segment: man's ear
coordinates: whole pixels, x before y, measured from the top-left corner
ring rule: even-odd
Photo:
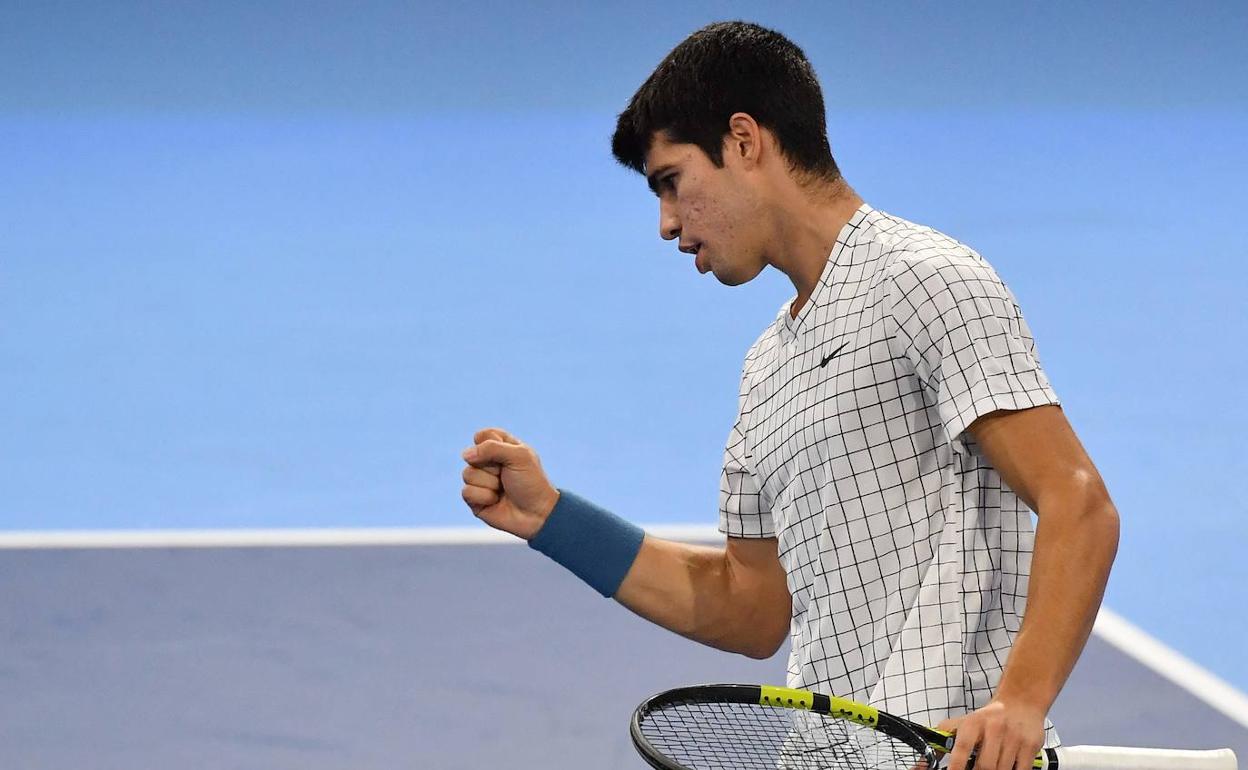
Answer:
[[[729,120],[728,131],[724,139],[724,149],[726,154],[730,153],[747,168],[755,167],[762,157],[763,149],[763,134],[762,129],[752,116],[743,112],[733,113]]]

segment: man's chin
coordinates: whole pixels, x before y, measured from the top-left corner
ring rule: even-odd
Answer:
[[[761,273],[761,269],[752,271],[747,270],[742,271],[738,265],[732,270],[722,269],[717,269],[712,265],[712,271],[716,277],[723,285],[730,286],[737,286],[747,283],[756,277]]]

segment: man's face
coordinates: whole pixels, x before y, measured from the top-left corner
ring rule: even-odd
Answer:
[[[753,182],[743,170],[737,158],[725,147],[723,168],[717,168],[701,148],[693,144],[673,144],[663,132],[658,132],[646,158],[647,181],[659,199],[661,237],[667,240],[678,239],[680,251],[697,255],[695,263],[700,272],[712,271],[721,282],[727,285],[738,285],[754,278],[767,264],[761,249],[762,217],[753,188]]]

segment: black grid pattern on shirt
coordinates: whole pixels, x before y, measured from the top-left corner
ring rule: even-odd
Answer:
[[[887,710],[929,722],[986,705],[992,695],[1023,613],[1032,544],[1030,513],[984,459],[965,427],[987,412],[1059,403],[1040,367],[1033,340],[1013,295],[981,256],[947,236],[864,206],[842,231],[813,295],[793,319],[787,302],[747,354],[739,388],[738,414],[726,444],[720,496],[721,530],[732,537],[776,537],[795,605],[788,683],[874,702]]]

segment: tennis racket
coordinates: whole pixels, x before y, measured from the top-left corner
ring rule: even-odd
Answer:
[[[650,697],[635,709],[629,730],[635,747],[650,766],[659,770],[705,770],[725,768],[740,770],[935,770],[941,756],[953,751],[953,735],[881,711],[866,704],[805,690],[745,684],[717,684],[678,688]],[[1032,765],[1041,770],[1237,770],[1237,759],[1230,749],[1203,751],[1090,746],[1043,748]]]

